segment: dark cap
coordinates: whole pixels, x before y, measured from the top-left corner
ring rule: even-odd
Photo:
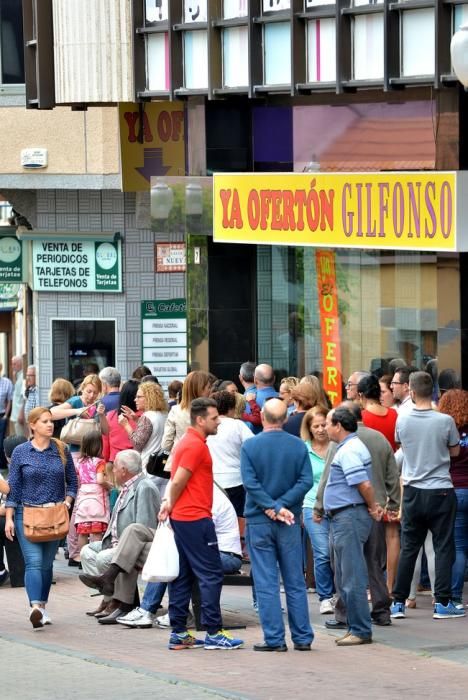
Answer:
[[[9,436],[4,439],[3,446],[4,452],[7,459],[10,459],[13,451],[17,446],[28,441],[26,437],[19,435],[12,435],[14,436]]]

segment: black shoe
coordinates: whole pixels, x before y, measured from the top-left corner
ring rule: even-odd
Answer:
[[[117,619],[127,614],[132,609],[127,606],[123,607],[125,608],[119,607],[112,612],[108,616],[98,618],[98,623],[106,625],[112,625],[117,624]]]
[[[265,643],[260,643],[254,644],[253,649],[254,651],[269,652],[286,652],[288,649],[285,643],[279,646],[270,646],[264,642]]]
[[[387,619],[383,618],[385,619],[372,619],[372,624],[374,624],[378,626],[390,626],[392,623],[391,619]]]
[[[6,583],[7,583],[10,577],[9,571],[5,570],[4,571],[1,575],[0,573],[0,586],[2,586]]]
[[[310,651],[311,649],[311,644],[309,643],[294,643],[294,649],[300,651]]]
[[[337,630],[348,629],[348,625],[346,623],[335,620],[337,619],[333,619],[331,620],[326,620],[325,623],[325,627],[328,629]]]
[[[120,608],[118,608],[108,615],[104,617],[98,618],[98,623],[106,625],[117,624],[117,618],[121,617],[127,613]]]

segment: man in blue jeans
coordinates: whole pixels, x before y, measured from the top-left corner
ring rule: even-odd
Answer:
[[[371,617],[367,597],[368,571],[364,554],[364,546],[370,535],[372,524],[372,518],[377,521],[381,519],[383,511],[380,505],[376,503],[375,495],[371,480],[372,461],[369,451],[356,434],[358,426],[356,419],[349,409],[340,407],[329,412],[327,416],[326,427],[329,438],[338,445],[330,467],[330,472],[324,495],[324,510],[330,521],[331,540],[335,556],[335,574],[337,587],[343,598],[347,612],[348,633],[336,640],[337,646],[353,646],[372,643]]]
[[[310,624],[306,589],[302,566],[302,551],[300,517],[304,495],[313,486],[313,478],[307,449],[301,440],[283,431],[287,413],[287,406],[281,399],[271,398],[265,402],[262,411],[263,432],[243,444],[241,454],[241,471],[246,494],[245,516],[247,520],[247,539],[256,591],[259,615],[264,634],[264,642],[253,645],[255,651],[277,652],[287,652],[280,596],[280,573],[283,580],[286,596],[290,633],[296,650],[305,651],[310,650],[313,637],[313,632]]]

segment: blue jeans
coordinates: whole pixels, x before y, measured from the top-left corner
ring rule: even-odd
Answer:
[[[455,562],[452,569],[452,598],[456,601],[461,601],[463,592],[465,571],[468,553],[468,489],[457,489],[455,491],[457,502],[457,506],[454,531],[456,554]]]
[[[372,636],[371,618],[367,596],[368,573],[364,553],[364,545],[369,537],[372,525],[372,520],[365,505],[342,510],[331,518],[330,527],[332,542],[335,554],[335,572],[337,588],[342,596],[346,607],[348,627],[351,634],[363,638],[368,638]]]
[[[25,538],[23,528],[23,510],[22,506],[17,506],[15,514],[15,527],[16,535],[22,551],[25,562],[25,585],[30,604],[43,604],[47,603],[52,580],[54,559],[59,545],[59,541],[54,541],[39,543],[33,543]]]
[[[331,568],[330,557],[330,528],[329,519],[323,518],[320,524],[313,521],[313,508],[303,508],[303,518],[304,526],[311,541],[314,558],[314,569],[317,593],[320,601],[331,598],[335,592],[333,573]]]
[[[282,578],[285,590],[290,631],[293,642],[300,644],[308,644],[312,642],[314,634],[310,624],[306,589],[302,566],[301,526],[298,522],[291,526],[273,521],[249,523],[247,531],[248,545],[255,585],[260,619],[263,629],[265,642],[270,646],[280,646],[285,643],[285,630],[281,608],[280,591],[280,573]]]

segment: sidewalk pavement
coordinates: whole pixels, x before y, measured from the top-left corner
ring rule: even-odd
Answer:
[[[317,596],[309,595],[309,605],[315,637],[312,653],[293,651],[290,641],[288,654],[253,652],[252,645],[263,639],[258,619],[252,608],[250,590],[243,587],[225,587],[222,602],[225,624],[247,624],[246,630],[235,630],[234,634],[245,640],[245,648],[234,652],[195,650],[190,653],[168,651],[167,646],[169,632],[161,629],[129,629],[122,626],[103,626],[84,614],[100,599],[90,597],[90,591],[79,582],[77,569],[68,569],[60,554],[55,566],[57,585],[53,586],[48,609],[54,624],[34,632],[29,622],[25,590],[6,587],[0,588],[0,660],[2,697],[9,698],[18,695],[24,700],[52,700],[56,698],[107,699],[159,697],[163,699],[193,700],[227,698],[265,700],[287,696],[300,700],[314,694],[322,698],[368,698],[403,695],[418,699],[449,697],[454,700],[465,698],[468,681],[468,618],[433,621],[430,596],[418,596],[418,609],[409,611],[406,620],[396,620],[391,627],[374,629],[374,644],[355,648],[337,648],[333,641],[339,634],[326,630],[323,623],[327,617],[319,614]]]

